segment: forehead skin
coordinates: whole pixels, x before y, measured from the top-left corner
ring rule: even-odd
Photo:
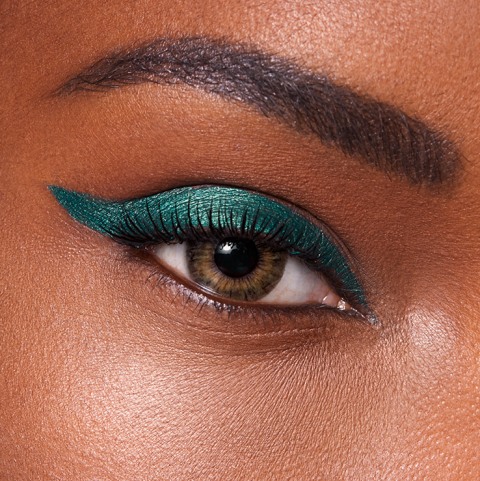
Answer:
[[[0,141],[0,243],[0,480],[48,480],[270,479],[471,480],[478,479],[480,432],[480,280],[480,215],[480,7],[477,1],[428,2],[414,1],[147,1],[95,1],[1,2]],[[75,224],[56,204],[46,188],[50,183],[110,198],[130,198],[184,184],[223,183],[263,191],[301,206],[330,225],[354,253],[380,324],[374,327],[328,314],[314,325],[308,315],[287,315],[280,330],[267,330],[258,319],[231,321],[208,309],[199,310],[180,300],[173,289],[147,282],[148,274],[109,241]],[[196,35],[246,43],[283,57],[390,104],[448,133],[462,152],[463,171],[455,186],[432,192],[370,168],[241,106],[185,87],[136,86],[103,94],[82,94],[60,99],[50,95],[60,84],[112,50],[160,37],[179,37]]]

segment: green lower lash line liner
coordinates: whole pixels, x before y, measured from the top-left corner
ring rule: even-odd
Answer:
[[[215,186],[181,187],[142,198],[119,202],[106,200],[55,186],[48,186],[59,203],[73,219],[98,232],[120,242],[139,247],[151,244],[170,243],[196,239],[212,232],[216,235],[237,233],[265,239],[279,248],[287,250],[289,254],[303,258],[311,268],[331,274],[340,283],[342,290],[362,308],[368,321],[375,325],[376,319],[368,307],[365,294],[356,276],[351,269],[344,255],[327,234],[309,220],[285,205],[261,194],[233,187]]]

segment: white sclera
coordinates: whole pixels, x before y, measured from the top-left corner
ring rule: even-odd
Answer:
[[[335,307],[341,299],[335,292],[323,275],[310,269],[299,259],[290,256],[287,260],[284,272],[279,282],[270,293],[269,293],[258,302],[281,305],[289,304],[293,305],[306,304],[324,304]]]
[[[292,305],[321,304],[333,307],[343,307],[344,301],[335,291],[323,275],[310,269],[299,259],[289,256],[286,263],[284,272],[278,284],[264,297],[255,302],[257,303],[279,305]],[[154,255],[164,266],[172,270],[175,274],[188,280],[194,282],[190,274],[187,261],[187,243],[173,244],[172,245],[162,244],[155,248]]]

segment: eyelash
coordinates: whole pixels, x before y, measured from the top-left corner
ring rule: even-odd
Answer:
[[[312,269],[323,273],[344,298],[358,311],[359,316],[371,320],[362,289],[346,260],[348,256],[338,248],[338,241],[331,241],[332,235],[325,226],[319,227],[305,217],[283,204],[264,195],[236,188],[220,186],[203,186],[178,188],[145,198],[122,202],[107,201],[54,186],[49,187],[59,202],[73,218],[91,228],[112,238],[116,241],[148,252],[148,247],[163,243],[167,244],[200,240],[217,241],[226,236],[238,236],[247,237],[286,252],[301,259]],[[229,312],[238,307],[233,304],[216,303],[210,299],[217,306],[228,306]]]

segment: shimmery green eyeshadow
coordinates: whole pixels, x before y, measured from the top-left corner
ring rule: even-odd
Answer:
[[[100,233],[121,242],[137,247],[165,242],[170,243],[199,239],[215,239],[227,235],[237,234],[261,239],[275,247],[286,250],[290,255],[302,257],[310,268],[332,275],[340,283],[342,290],[360,306],[367,308],[366,296],[356,276],[339,248],[322,229],[300,214],[283,204],[261,194],[237,188],[220,186],[182,187],[142,198],[118,202],[105,200],[55,186],[49,186],[52,192],[60,204],[75,220]]]

